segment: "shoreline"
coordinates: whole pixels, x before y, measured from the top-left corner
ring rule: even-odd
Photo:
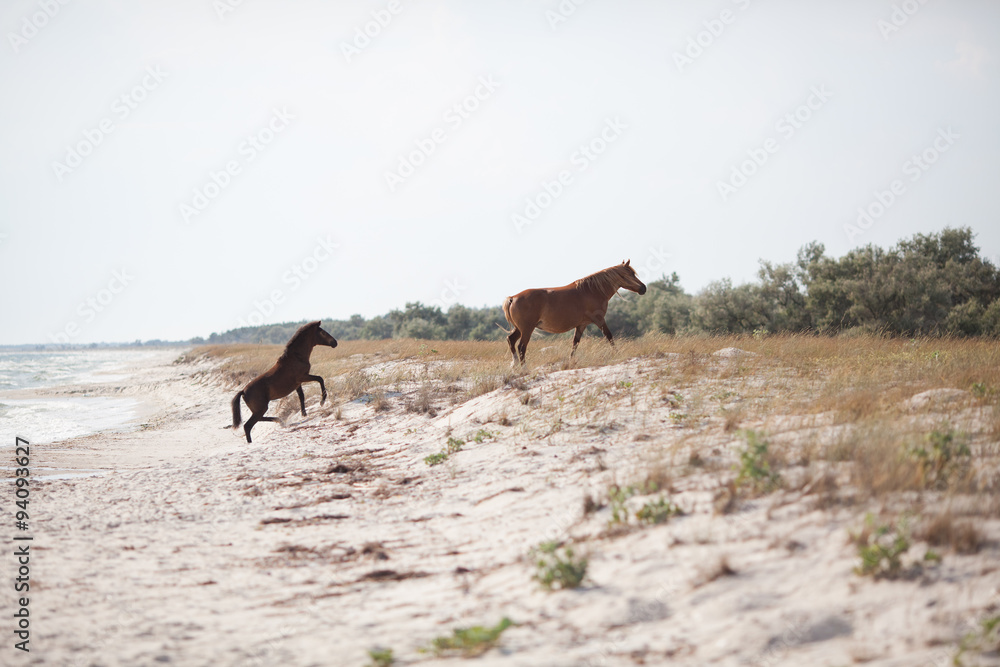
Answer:
[[[120,441],[150,425],[150,421],[167,409],[167,402],[161,394],[148,390],[148,386],[171,376],[173,372],[168,370],[170,361],[189,348],[166,348],[156,350],[149,358],[123,360],[123,366],[113,371],[96,371],[91,381],[0,391],[0,402],[33,404],[56,403],[62,401],[77,402],[81,405],[93,405],[93,401],[104,399],[132,402],[124,408],[130,414],[122,421],[105,419],[105,423],[96,425],[90,432],[51,440],[33,433],[29,440],[51,457],[51,466],[40,466],[49,472],[39,476],[35,479],[56,479],[66,475],[75,476],[79,473],[87,475],[102,474],[114,469],[114,465],[82,466],[75,462],[78,457],[70,455],[63,461],[62,455],[79,450],[91,452],[90,456],[103,457],[106,453],[103,448],[92,446],[95,441]],[[4,443],[2,449],[9,449],[13,446]],[[9,466],[0,466],[0,469],[10,470]],[[28,433],[17,433],[24,438]]]
[[[39,578],[32,585],[32,658],[40,665],[234,664],[361,665],[372,647],[390,647],[400,665],[451,663],[419,651],[456,628],[514,620],[496,648],[476,659],[485,667],[664,664],[697,665],[836,665],[862,659],[872,665],[917,664],[950,656],[963,622],[1000,599],[1000,573],[993,566],[1000,521],[983,520],[993,545],[972,556],[945,555],[944,564],[926,570],[921,581],[877,581],[852,574],[858,557],[844,536],[861,524],[866,507],[817,509],[812,496],[793,489],[746,502],[728,516],[713,512],[737,435],[723,432],[719,416],[682,426],[659,389],[663,380],[693,406],[696,393],[741,393],[758,384],[754,372],[744,379],[728,377],[729,359],[718,358],[702,378],[681,384],[682,357],[623,359],[614,365],[539,371],[493,391],[441,405],[433,415],[405,408],[421,391],[419,383],[400,380],[387,409],[355,401],[319,403],[316,388],[306,388],[308,417],[292,416],[286,426],[261,423],[251,445],[229,427],[231,391],[221,387],[210,361],[148,367],[129,391],[145,394],[158,406],[139,431],[93,435],[64,447],[32,450],[32,465],[102,466],[103,476],[37,481],[31,493]],[[705,457],[707,469],[681,477],[662,467],[672,498],[686,513],[658,526],[628,522],[613,529],[610,506],[585,511],[584,497],[601,499],[609,484],[624,485],[668,463],[653,458],[694,438]],[[574,543],[591,561],[583,588],[549,593],[537,585],[531,549],[548,539]],[[776,414],[747,428],[774,427],[776,443],[838,427],[814,418],[792,420]],[[443,450],[450,437],[465,443],[441,465],[429,466],[424,459]],[[385,376],[411,362],[405,359],[379,366]],[[954,409],[953,419],[975,420],[972,408]],[[632,497],[633,512],[657,494]]]

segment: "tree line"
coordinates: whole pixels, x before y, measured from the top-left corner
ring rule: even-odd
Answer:
[[[729,279],[716,280],[694,295],[685,292],[676,273],[649,282],[647,293],[641,297],[629,292],[612,299],[606,319],[615,336],[639,336],[650,331],[671,334],[812,332],[820,334],[879,333],[904,336],[940,335],[1000,337],[1000,273],[994,264],[981,257],[970,228],[947,228],[938,233],[915,235],[886,250],[869,244],[852,250],[840,258],[828,257],[822,243],[812,242],[800,248],[795,261],[777,265],[761,259],[756,281],[734,286]],[[406,338],[468,340],[495,340],[507,335],[496,324],[508,327],[500,306],[476,308],[453,304],[447,311],[415,302],[368,320],[357,314],[346,320],[324,320],[324,326],[340,340]],[[235,329],[192,343],[285,343],[302,322]],[[593,327],[590,335],[600,335]]]

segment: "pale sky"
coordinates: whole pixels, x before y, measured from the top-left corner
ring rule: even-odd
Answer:
[[[676,270],[689,293],[725,276],[741,282],[754,279],[759,260],[792,261],[799,246],[817,239],[835,256],[866,243],[889,246],[906,236],[971,225],[984,255],[1000,263],[1000,122],[1000,3],[989,1],[852,0],[837,2],[726,0],[707,2],[444,0],[341,2],[326,0],[6,0],[0,7],[0,179],[0,344],[188,339],[250,323],[373,316],[412,302],[490,306],[525,288],[560,285],[630,257],[646,281]],[[861,207],[873,216],[857,224]]]

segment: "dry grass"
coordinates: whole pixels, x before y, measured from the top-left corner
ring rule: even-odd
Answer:
[[[700,377],[711,371],[712,353],[724,347],[737,347],[755,354],[726,365],[718,376],[746,376],[767,369],[812,382],[816,391],[799,399],[816,411],[839,410],[855,417],[876,413],[920,390],[938,387],[969,389],[976,385],[987,388],[980,401],[997,405],[1000,386],[1000,346],[989,340],[944,338],[911,340],[875,337],[847,338],[796,335],[755,338],[751,336],[699,336],[677,337],[652,334],[633,340],[620,340],[615,347],[593,337],[584,338],[572,363],[569,358],[571,343],[569,335],[533,337],[528,356],[528,371],[603,366],[634,358],[662,358],[673,353],[683,355],[675,371],[681,376]],[[317,348],[312,357],[314,371],[328,378],[381,362],[408,359],[430,363],[443,361],[451,363],[453,377],[508,375],[510,357],[504,341],[433,341],[433,352],[428,352],[428,342],[411,339],[375,341],[343,341],[336,349]],[[188,358],[204,357],[225,359],[222,370],[230,381],[237,385],[264,371],[281,355],[281,345],[211,345],[197,348]]]
[[[684,475],[717,475],[724,491],[716,500],[717,512],[731,511],[742,495],[726,486],[725,475],[741,464],[729,449],[705,448],[706,438],[732,442],[738,428],[757,428],[776,415],[825,415],[841,431],[823,442],[810,440],[787,447],[777,440],[767,454],[774,470],[789,468],[789,484],[808,491],[821,507],[878,501],[903,494],[919,499],[929,493],[973,497],[984,514],[1000,513],[1000,473],[997,459],[1000,430],[1000,346],[990,341],[941,338],[911,340],[876,337],[762,336],[648,336],[611,345],[594,337],[584,338],[574,359],[570,360],[571,336],[534,336],[528,352],[528,366],[512,368],[506,342],[391,340],[342,342],[336,349],[317,348],[312,355],[313,372],[326,378],[334,409],[341,403],[360,399],[378,410],[395,408],[434,416],[448,405],[508,386],[520,392],[519,410],[550,426],[533,426],[536,439],[564,432],[568,419],[606,426],[600,435],[617,432],[626,418],[630,441],[649,441],[648,471],[631,477],[669,485]],[[955,458],[957,465],[945,468],[932,456],[914,456],[917,445],[932,453],[927,441],[935,427],[902,409],[902,402],[920,391],[945,387],[971,391],[965,406],[980,410],[967,440],[972,455]],[[281,346],[234,345],[198,347],[187,360],[213,359],[225,385],[240,386],[268,368],[281,353]],[[550,373],[566,369],[605,366],[638,359],[647,360],[641,380],[586,387],[566,398],[533,389]],[[731,346],[752,353],[725,359],[712,353]],[[281,406],[282,414],[298,407],[295,400]],[[964,543],[962,537],[946,537],[947,544]]]
[[[949,510],[926,519],[915,532],[914,536],[933,546],[949,548],[960,554],[969,554],[978,552],[984,541],[982,533],[971,519],[956,519]]]

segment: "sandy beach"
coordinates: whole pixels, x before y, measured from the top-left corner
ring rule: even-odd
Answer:
[[[374,648],[392,649],[396,664],[443,664],[463,658],[422,650],[457,628],[513,621],[496,645],[475,659],[481,665],[946,665],[979,621],[996,615],[1000,597],[997,518],[975,518],[984,541],[976,553],[925,556],[931,547],[915,538],[903,558],[911,576],[877,579],[854,573],[860,559],[848,533],[863,528],[865,514],[890,509],[863,501],[842,504],[818,492],[815,466],[795,466],[796,447],[836,441],[850,425],[825,414],[796,414],[758,397],[795,389],[795,377],[780,380],[731,370],[743,354],[725,350],[707,357],[700,374],[683,374],[681,355],[628,359],[598,367],[534,370],[515,383],[477,396],[442,402],[431,413],[406,409],[422,385],[405,380],[409,360],[382,362],[379,371],[400,376],[381,411],[369,401],[334,399],[320,407],[317,388],[306,386],[308,417],[291,416],[285,425],[259,424],[252,445],[228,427],[234,386],[226,386],[210,358],[176,364],[177,352],[165,353],[147,367],[131,369],[129,380],[87,387],[88,395],[135,397],[143,406],[136,429],[33,448],[31,464],[66,471],[103,471],[99,476],[34,481],[32,487],[31,653],[3,649],[3,664],[72,665],[366,665]],[[748,412],[739,427],[759,429],[788,454],[783,488],[759,497],[727,498],[743,438],[725,425],[727,408],[752,399],[764,407]],[[911,425],[948,422],[970,434],[974,446],[989,445],[990,408],[958,395],[957,400],[915,399],[897,418]],[[565,542],[590,560],[585,581],[575,590],[546,591],[538,584],[532,548],[552,540]],[[658,525],[642,523],[634,513],[665,494],[684,513]],[[624,501],[626,520],[615,521],[609,491],[657,478]],[[439,465],[429,466],[424,458],[446,450],[450,438],[464,442]],[[998,664],[996,652],[967,652],[967,664]]]

